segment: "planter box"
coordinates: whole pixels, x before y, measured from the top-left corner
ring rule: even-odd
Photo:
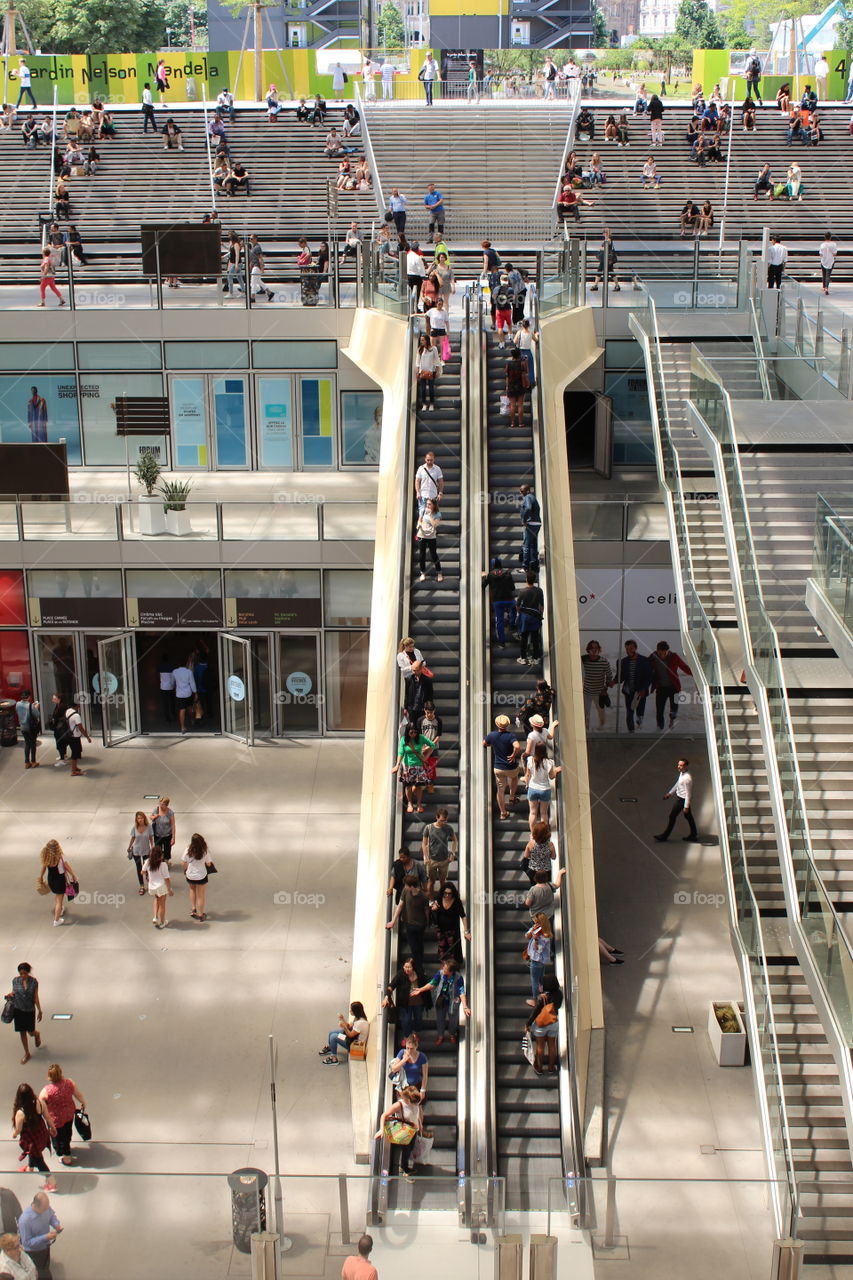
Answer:
[[[165,517],[166,533],[177,536],[185,536],[191,533],[191,523],[189,513],[185,510],[166,510]]]
[[[162,497],[155,495],[149,496],[145,495],[138,498],[137,513],[137,523],[139,533],[148,536],[161,535],[166,533],[166,521]]]
[[[745,1066],[747,1038],[745,1029],[736,1000],[712,1001],[709,1008],[708,1033],[719,1066]],[[735,1032],[723,1032],[717,1017],[717,1010],[728,1007],[733,1011],[739,1029]]]

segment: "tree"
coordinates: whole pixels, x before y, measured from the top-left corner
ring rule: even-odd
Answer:
[[[171,42],[173,46],[181,48],[190,48],[192,43],[190,30],[189,9],[193,8],[193,24],[195,32],[195,48],[204,49],[208,47],[208,26],[207,7],[203,0],[168,0],[164,2],[164,27],[168,27],[172,30]]]
[[[594,0],[593,7],[593,23],[592,48],[607,48],[610,44],[610,29],[608,25],[606,16],[596,0]]]
[[[833,41],[834,47],[850,51],[853,47],[853,18],[845,18],[838,23],[835,29]]]
[[[748,32],[743,21],[739,19],[733,19],[727,14],[722,19],[725,42],[725,47],[735,50],[748,50],[754,46],[756,39],[755,35]]]
[[[385,0],[381,8],[377,23],[377,29],[380,41],[384,49],[402,48],[405,44],[405,29],[403,19],[399,8],[394,0]]]
[[[80,4],[78,0],[55,0],[50,7],[52,20],[48,29],[39,31],[40,46],[58,54],[75,53],[102,54],[106,53],[137,52],[159,48],[165,41],[164,5],[158,0],[136,0],[132,3],[120,5]],[[29,26],[27,6],[22,5],[23,15]],[[38,5],[38,18],[45,12],[45,6]],[[37,36],[31,31],[34,41]]]
[[[681,0],[676,20],[674,35],[680,44],[692,48],[711,48],[720,49],[724,48],[724,39],[715,15],[711,10],[706,0]]]

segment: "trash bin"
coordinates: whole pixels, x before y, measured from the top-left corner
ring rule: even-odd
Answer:
[[[266,1230],[266,1217],[265,1190],[269,1178],[264,1171],[256,1168],[242,1168],[227,1176],[232,1195],[232,1236],[235,1249],[248,1255],[252,1249],[251,1240],[252,1235]]]
[[[17,742],[17,727],[15,709],[15,702],[11,700],[1,700],[0,705],[0,746],[5,747],[15,746]]]

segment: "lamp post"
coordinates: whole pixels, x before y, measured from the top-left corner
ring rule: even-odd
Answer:
[[[167,44],[169,49],[171,49],[171,42],[172,28],[168,26],[165,28],[167,36]]]

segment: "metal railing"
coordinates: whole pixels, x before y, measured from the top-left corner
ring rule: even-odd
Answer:
[[[566,139],[561,157],[559,170],[555,186],[552,207],[556,205],[562,190],[563,177],[567,160],[574,143],[578,116],[580,111],[581,89],[579,81],[575,79],[574,84],[569,86],[568,91],[569,115]]]
[[[792,279],[785,279],[779,294],[777,332],[779,341],[805,360],[823,380],[848,400],[853,395],[853,313],[849,313],[829,302],[823,294],[806,288]]]
[[[853,633],[853,503],[849,497],[831,501],[818,493],[816,505],[813,575],[838,617],[849,632]]]
[[[695,587],[687,503],[682,483],[678,451],[671,430],[655,303],[649,294],[645,313],[632,314],[629,325],[643,347],[650,384],[650,405],[655,424],[654,443],[670,529],[670,544],[677,553],[673,558],[682,633],[703,698],[709,745],[709,759],[717,812],[727,817],[720,827],[722,862],[728,892],[730,928],[744,979],[745,1002],[753,1035],[755,1077],[765,1148],[776,1177],[773,1202],[779,1233],[794,1236],[798,1214],[798,1192],[785,1098],[780,1052],[773,1013],[772,996],[759,910],[750,879],[749,852],[741,810],[741,794],[749,799],[752,793],[751,779],[739,779],[726,707],[723,671],[716,636]]]
[[[367,115],[361,95],[361,88],[356,78],[354,86],[354,96],[360,119],[360,135],[365,155],[369,165],[373,191],[375,196],[377,211],[380,217],[384,217],[387,206],[381,183],[381,177],[374,153],[367,122]]]

